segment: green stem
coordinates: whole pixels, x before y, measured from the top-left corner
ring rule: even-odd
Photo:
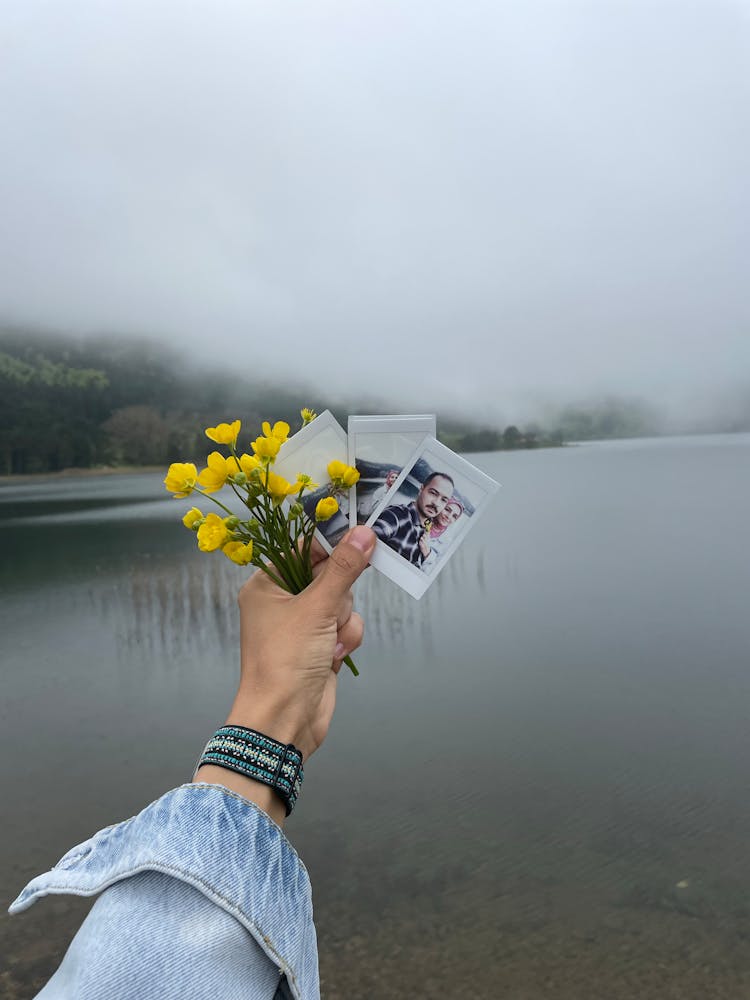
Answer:
[[[233,512],[220,501],[210,494],[208,494],[201,490],[194,488],[193,492],[197,493],[205,498],[210,500],[215,503],[225,511],[229,516],[234,516]]]
[[[282,589],[288,592],[291,592],[286,584],[275,574],[270,570],[266,564],[262,562],[255,563],[256,567],[266,574],[272,581]]]
[[[359,676],[359,672],[354,663],[349,655],[344,657],[343,661],[349,668],[352,673],[355,677]]]
[[[304,584],[299,575],[298,558],[298,553],[292,549],[290,541],[287,523],[280,511],[280,507],[275,507],[272,514],[274,527],[274,534],[278,542],[285,552],[288,568],[288,572],[294,583],[295,593],[299,593],[304,588]]]

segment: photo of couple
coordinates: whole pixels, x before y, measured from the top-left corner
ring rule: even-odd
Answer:
[[[436,439],[433,415],[400,415],[388,417],[354,416],[349,418],[349,459],[361,476],[353,491],[350,525],[365,524],[375,532],[378,542],[371,557],[371,564],[415,598],[420,599],[446,567],[498,487],[496,482]]]
[[[394,500],[402,498],[408,502],[395,503],[384,508],[371,526],[379,539],[414,566],[426,573],[431,573],[456,536],[456,532],[451,530],[465,513],[471,514],[466,505],[456,494],[455,478],[445,471],[429,471],[421,481],[415,497],[409,501],[407,492],[410,480],[421,462],[414,467],[411,474],[402,484]],[[393,483],[398,473],[394,473],[391,483]]]

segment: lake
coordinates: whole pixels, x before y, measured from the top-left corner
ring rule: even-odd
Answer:
[[[371,569],[357,586],[357,606],[366,620],[366,642],[355,658],[362,676],[340,675],[338,708],[328,740],[306,769],[304,790],[286,831],[312,874],[323,996],[329,1000],[388,1000],[401,997],[595,1000],[750,997],[750,434],[594,443],[552,450],[469,456],[503,485],[493,505],[422,601],[416,602]],[[3,696],[0,721],[2,802],[0,890],[6,907],[25,883],[98,828],[129,816],[168,789],[189,779],[196,755],[225,715],[236,687],[238,634],[235,595],[247,572],[220,556],[201,556],[178,519],[190,502],[168,499],[158,473],[51,479],[0,485],[3,556],[0,573]],[[90,902],[57,897],[0,922],[0,994],[30,998],[55,967]],[[144,749],[157,730],[161,748],[158,763]]]

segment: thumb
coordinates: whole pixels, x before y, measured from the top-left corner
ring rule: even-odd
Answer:
[[[342,539],[325,562],[323,569],[310,587],[325,610],[335,613],[341,600],[367,566],[376,542],[376,535],[371,529],[364,526],[357,526],[348,532]]]

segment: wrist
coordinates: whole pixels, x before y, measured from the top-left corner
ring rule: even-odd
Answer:
[[[240,725],[263,733],[281,743],[294,745],[302,754],[304,762],[317,749],[312,743],[309,735],[310,729],[309,723],[299,711],[289,704],[262,704],[256,701],[250,701],[238,693],[227,718],[225,725]]]
[[[299,795],[304,777],[301,751],[293,745],[277,740],[266,732],[231,721],[216,731],[203,749],[193,781],[221,784],[246,797],[258,805],[281,826],[284,817],[291,813]]]
[[[286,818],[286,808],[282,800],[272,788],[260,782],[222,767],[213,765],[202,765],[196,772],[192,782],[203,782],[222,786],[227,788],[255,804],[273,820],[278,826],[282,827]]]

